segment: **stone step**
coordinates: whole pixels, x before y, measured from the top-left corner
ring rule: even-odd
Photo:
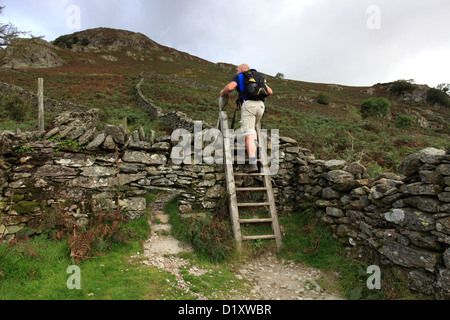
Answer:
[[[159,223],[164,224],[170,223],[169,222],[169,215],[165,214],[158,214],[156,215],[155,215],[154,219],[155,221],[159,221]]]
[[[169,224],[157,224],[153,226],[152,227],[152,231],[155,233],[159,234],[166,233],[170,233],[172,229],[172,226]]]

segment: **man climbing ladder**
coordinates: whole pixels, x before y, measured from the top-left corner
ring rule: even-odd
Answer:
[[[257,140],[256,126],[260,121],[264,114],[265,110],[265,98],[273,94],[273,90],[266,84],[264,77],[260,73],[253,69],[250,69],[247,64],[241,64],[237,69],[237,71],[231,82],[221,91],[221,97],[227,97],[233,90],[237,89],[239,93],[239,97],[237,101],[238,105],[241,106],[241,129],[242,133],[246,138],[246,144],[249,162],[246,172],[258,172],[257,161]]]

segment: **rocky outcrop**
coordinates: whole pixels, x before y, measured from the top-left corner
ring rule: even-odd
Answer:
[[[58,67],[64,65],[63,60],[59,57],[58,52],[60,49],[53,45],[42,39],[37,38],[35,39],[17,39],[7,48],[5,60],[7,63],[3,66],[17,68],[25,67],[34,68],[49,68]]]

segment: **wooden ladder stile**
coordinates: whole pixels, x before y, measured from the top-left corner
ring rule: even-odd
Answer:
[[[277,215],[275,201],[272,188],[271,178],[268,165],[267,152],[266,144],[261,142],[261,129],[259,124],[257,130],[259,145],[259,149],[261,169],[259,173],[240,173],[234,172],[234,156],[230,142],[230,138],[228,128],[228,119],[226,111],[220,112],[220,125],[223,136],[224,146],[224,162],[226,181],[230,204],[230,212],[233,229],[233,233],[237,243],[239,251],[242,251],[242,240],[275,239],[278,251],[282,243],[282,237]],[[258,223],[271,223],[273,234],[252,236],[242,236],[241,224],[256,224]],[[245,219],[241,219],[239,215],[239,208],[244,207],[263,207],[267,207],[270,214],[270,218]],[[255,192],[258,191],[265,191],[265,202],[253,203],[238,203],[237,198],[237,192]],[[262,178],[263,183],[263,187],[248,187],[244,188],[236,187],[235,176],[249,176]]]

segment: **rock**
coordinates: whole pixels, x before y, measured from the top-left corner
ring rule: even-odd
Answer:
[[[92,151],[96,149],[105,141],[106,135],[104,132],[103,133],[99,133],[94,139],[86,148],[87,150]]]
[[[422,271],[417,270],[413,270],[408,273],[408,279],[410,287],[414,290],[421,293],[431,295],[434,293],[435,289],[435,281],[434,277],[430,274]]]
[[[367,175],[366,172],[367,171],[365,167],[358,162],[353,162],[346,167],[345,170],[351,173],[357,179],[361,179],[366,178]]]
[[[167,163],[167,159],[164,155],[158,154],[150,154],[146,152],[138,151],[126,151],[123,157],[122,158],[123,161],[127,162],[136,163],[140,163],[150,165],[163,165]]]
[[[423,268],[427,270],[432,272],[439,261],[439,255],[428,251],[410,248],[393,241],[383,240],[383,245],[378,251],[394,263],[400,265],[404,267],[416,267]]]
[[[436,198],[427,196],[415,196],[417,197],[413,197],[405,198],[403,201],[405,205],[412,206],[417,208],[420,210],[433,213],[438,212],[439,209],[438,209],[441,203]]]
[[[447,293],[447,297],[449,297],[450,295],[450,269],[448,269],[441,268],[439,271],[437,279],[437,286],[441,288]]]
[[[443,256],[444,262],[446,266],[446,267],[450,269],[450,248],[449,248],[444,252]]]
[[[347,163],[343,160],[329,160],[324,163],[324,166],[326,170],[338,170],[344,168]]]
[[[351,182],[354,180],[354,176],[350,173],[346,171],[340,170],[332,170],[327,173],[326,176],[327,179],[334,184],[340,184],[344,183]]]
[[[78,138],[79,145],[82,146],[83,146],[89,142],[94,136],[94,134],[96,130],[96,128],[92,128],[88,130],[82,135],[82,136]]]
[[[114,142],[120,145],[126,144],[125,143],[125,134],[122,130],[122,129],[116,126],[110,125],[105,125],[104,129],[104,133],[108,136],[111,136]]]
[[[333,217],[339,218],[344,217],[344,213],[341,209],[333,207],[327,207],[326,210],[327,215],[329,215]]]
[[[340,194],[332,188],[330,187],[328,187],[322,190],[322,198],[329,200],[334,199],[338,199],[340,196]]]
[[[439,185],[433,184],[424,184],[420,182],[411,184],[405,186],[405,192],[412,195],[437,195],[443,191],[443,187]]]
[[[34,175],[34,177],[53,177],[76,176],[78,172],[75,169],[67,167],[55,165],[45,165],[43,166],[38,168],[38,169]]]
[[[104,141],[102,146],[104,149],[111,150],[115,150],[116,146],[114,139],[111,135],[107,135]]]
[[[439,174],[447,176],[450,176],[450,164],[442,164],[438,166],[437,171]]]
[[[111,176],[112,176],[117,174],[117,170],[115,167],[111,167],[91,166],[93,167],[88,167],[83,169],[81,173],[82,176],[89,177]]]
[[[406,227],[411,230],[420,231],[429,231],[434,230],[435,226],[436,220],[430,215],[425,214],[417,210],[410,208],[402,208],[400,209],[392,209],[388,212],[383,215],[385,220],[393,223],[398,225],[402,227]]]
[[[450,201],[450,192],[443,192],[438,195],[439,200],[441,200],[441,201],[449,203]]]
[[[410,176],[418,172],[420,167],[423,163],[434,164],[438,163],[441,160],[445,158],[445,151],[440,149],[432,148],[427,148],[415,153],[407,156],[399,167],[398,172],[406,176]]]

